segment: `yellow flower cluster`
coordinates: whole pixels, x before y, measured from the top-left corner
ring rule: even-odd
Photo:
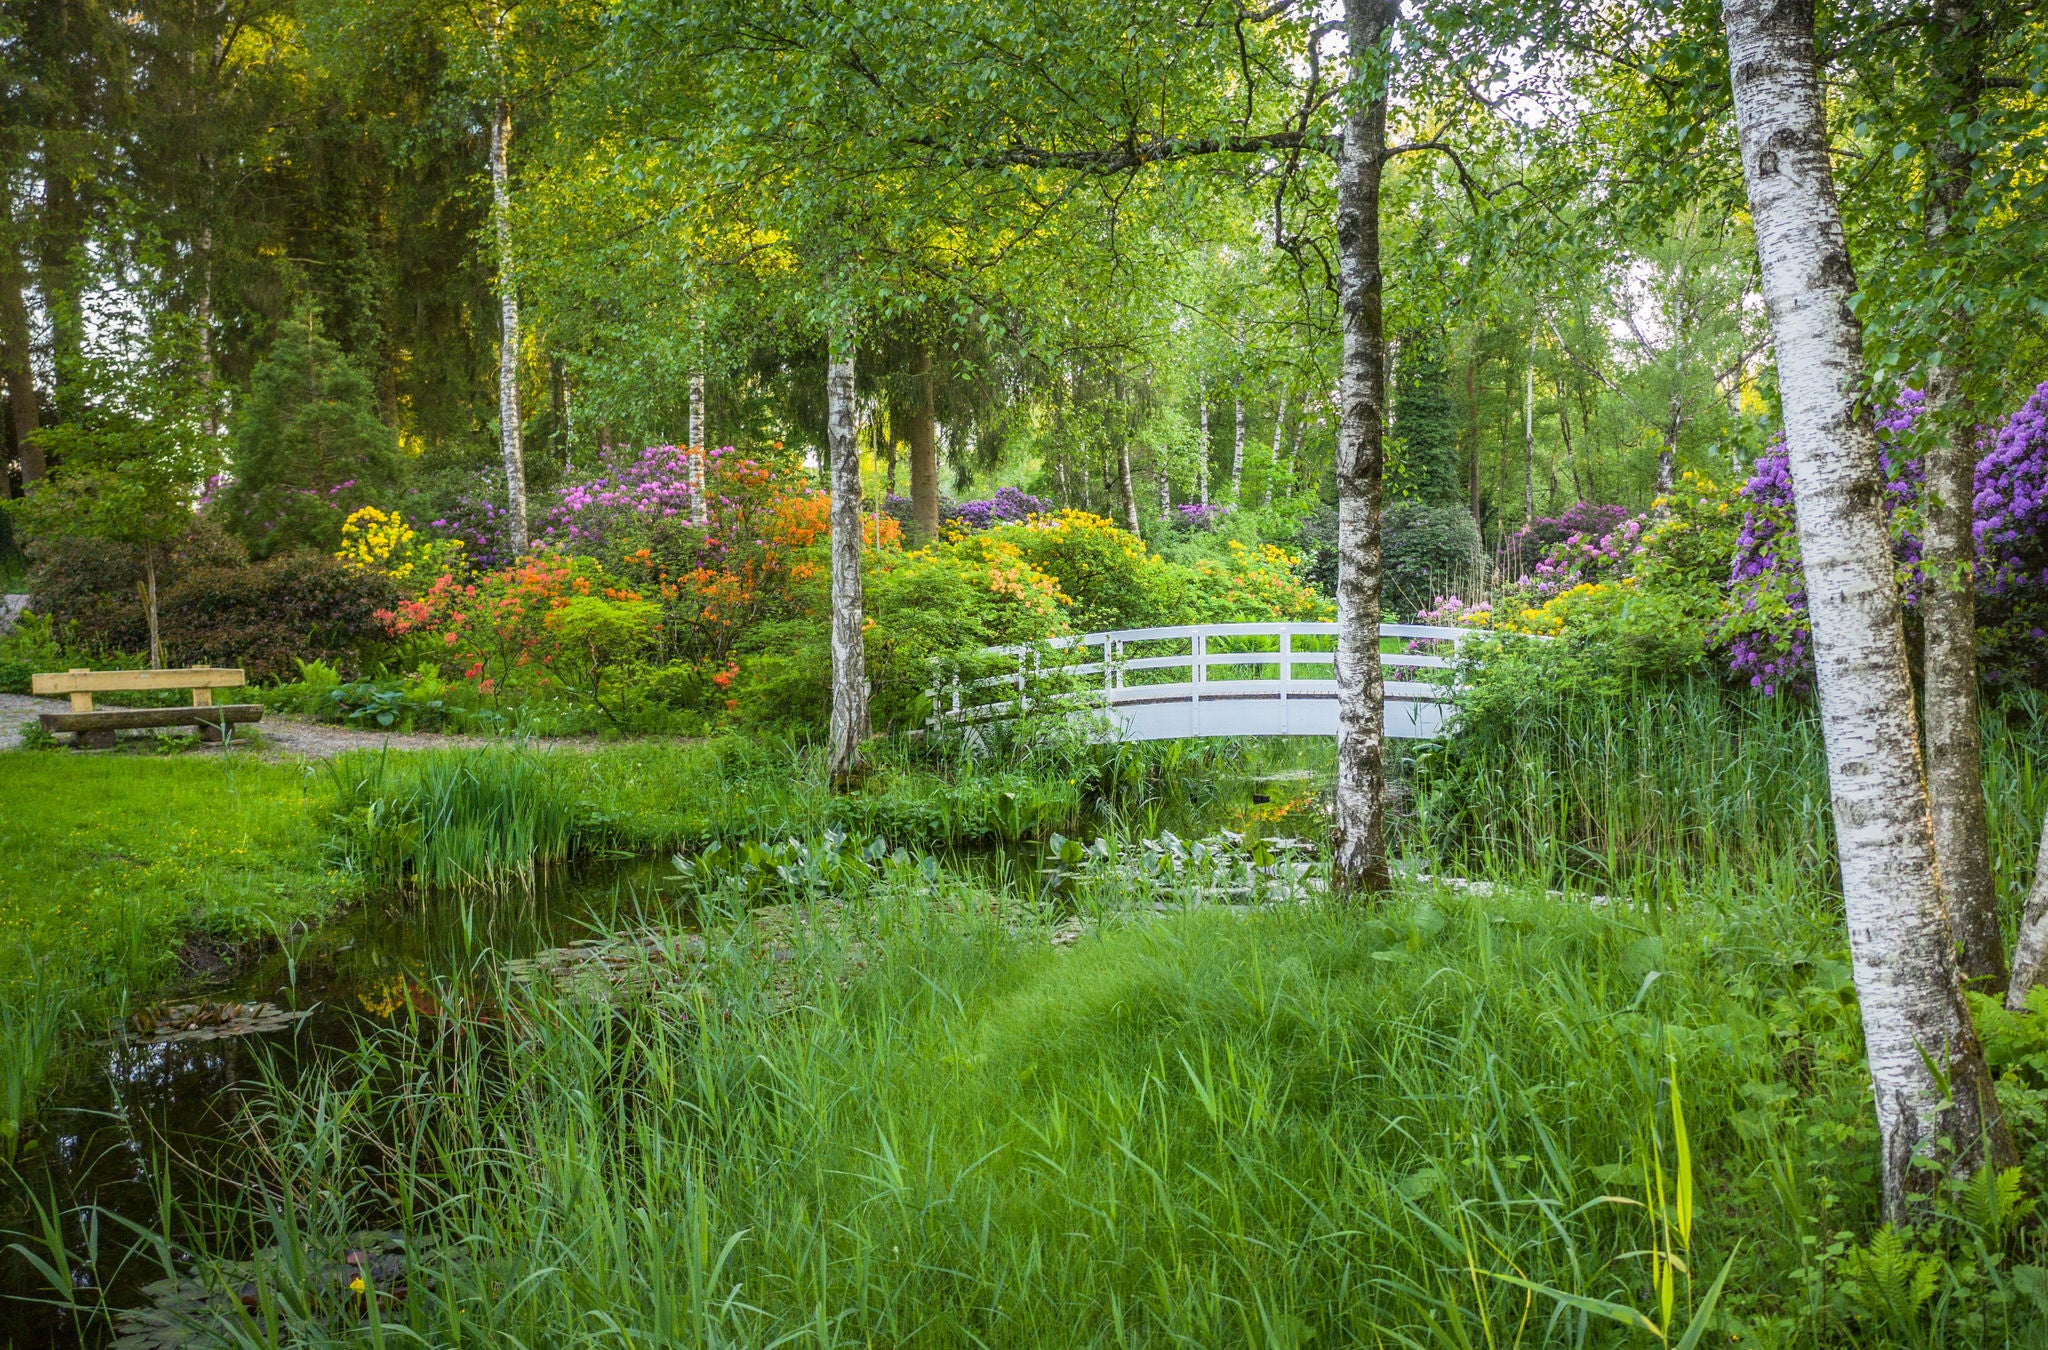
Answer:
[[[334,556],[345,563],[378,573],[401,583],[431,581],[443,573],[461,571],[465,553],[461,540],[421,540],[399,512],[385,512],[373,506],[365,506],[350,514],[342,528],[342,545]]]
[[[1602,610],[1631,591],[1637,584],[1634,578],[1625,578],[1616,582],[1582,583],[1551,598],[1539,607],[1526,607],[1516,611],[1495,611],[1484,625],[1495,630],[1554,637],[1561,633],[1575,619],[1592,611]]]

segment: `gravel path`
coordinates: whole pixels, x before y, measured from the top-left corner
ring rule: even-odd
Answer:
[[[456,746],[479,746],[493,743],[488,738],[434,734],[384,732],[318,723],[298,716],[267,713],[257,729],[260,752],[276,757],[319,759],[362,748],[421,749]],[[22,725],[41,713],[69,711],[68,701],[0,693],[0,751],[19,748]],[[582,739],[540,743],[572,746],[596,744]]]

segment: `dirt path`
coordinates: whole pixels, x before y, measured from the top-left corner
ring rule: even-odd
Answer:
[[[493,743],[490,738],[418,733],[395,733],[318,723],[298,716],[266,713],[256,730],[255,746],[261,753],[282,758],[323,759],[351,750],[386,748],[408,750],[458,746],[479,746]],[[68,711],[67,701],[0,693],[0,751],[18,748],[22,726],[40,713]],[[536,743],[585,747],[599,743],[576,738]]]

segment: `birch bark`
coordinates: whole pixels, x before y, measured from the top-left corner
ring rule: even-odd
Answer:
[[[1246,432],[1245,409],[1241,392],[1234,402],[1235,429],[1231,476],[1231,499],[1233,503],[1240,503]]]
[[[2044,820],[2033,882],[2024,909],[2013,956],[2012,974],[2005,1005],[2013,1011],[2025,1011],[2028,992],[2039,982],[2044,964],[2048,964],[2048,820]]]
[[[1928,404],[1938,423],[1925,457],[1922,613],[1924,637],[1924,742],[1937,857],[1965,978],[1993,988],[2006,985],[2009,977],[1989,855],[1978,726],[1978,674],[1975,645],[1973,500],[1976,431],[1971,407],[1962,386],[1968,316],[1956,314],[1947,326],[1944,349],[1927,382]],[[1949,112],[1974,121],[1983,90],[1980,18],[1970,0],[1941,0],[1934,12],[1936,81],[1951,92]],[[1948,133],[1946,119],[1932,150],[1923,234],[1930,253],[1940,251],[1971,184],[1971,154]]]
[[[1282,451],[1287,409],[1287,400],[1284,391],[1278,406],[1269,466],[1262,495],[1261,507],[1271,507],[1275,481],[1279,475],[1282,458]]]
[[[509,543],[515,556],[525,554],[528,542],[527,498],[520,424],[518,378],[520,326],[509,211],[508,151],[512,125],[509,102],[502,97],[495,101],[490,152],[501,325],[499,389],[500,447],[507,485]]]
[[[1855,397],[1863,374],[1861,331],[1847,305],[1855,283],[1832,180],[1810,0],[1723,0],[1739,140],[1780,378],[1851,951],[1883,1148],[1883,1213],[1892,1221],[1908,1219],[1910,1197],[1931,1187],[1941,1170],[1913,1166],[1915,1158],[1954,1149],[1940,1161],[1966,1172],[1987,1161],[2002,1168],[2015,1157],[1967,1011],[1940,884],[1890,552],[1880,505],[1882,486],[1872,422]]]
[[[1119,446],[1119,464],[1121,497],[1128,529],[1134,536],[1141,535],[1141,524],[1136,499],[1129,445],[1127,440],[1121,440]]]
[[[858,777],[869,726],[864,650],[861,560],[863,527],[860,465],[855,423],[855,347],[849,332],[833,333],[827,379],[827,433],[830,459],[832,707],[828,740],[828,771],[835,784],[846,785]]]
[[[1196,474],[1197,501],[1205,506],[1209,503],[1208,480],[1208,468],[1211,449],[1211,438],[1209,408],[1205,385],[1198,385],[1198,395],[1200,403],[1199,418],[1200,452],[1197,463]]]
[[[1333,888],[1357,896],[1384,891],[1391,885],[1385,853],[1383,677],[1379,649],[1381,493],[1382,489],[1385,361],[1379,226],[1379,202],[1386,141],[1388,34],[1399,10],[1388,0],[1345,0],[1345,18],[1353,80],[1337,183],[1343,349],[1339,383],[1340,420],[1336,464],[1339,512],[1337,601],[1338,767],[1335,797]]]
[[[690,374],[689,439],[688,451],[691,498],[691,519],[694,526],[702,527],[708,524],[705,422],[705,377],[701,370]]]

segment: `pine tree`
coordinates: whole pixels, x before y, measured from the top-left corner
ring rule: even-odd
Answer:
[[[232,483],[221,499],[230,524],[248,543],[252,556],[260,558],[303,546],[329,551],[337,546],[347,513],[395,487],[400,467],[395,434],[379,420],[372,383],[321,331],[317,312],[305,305],[281,327],[267,354],[255,369],[235,437]]]

